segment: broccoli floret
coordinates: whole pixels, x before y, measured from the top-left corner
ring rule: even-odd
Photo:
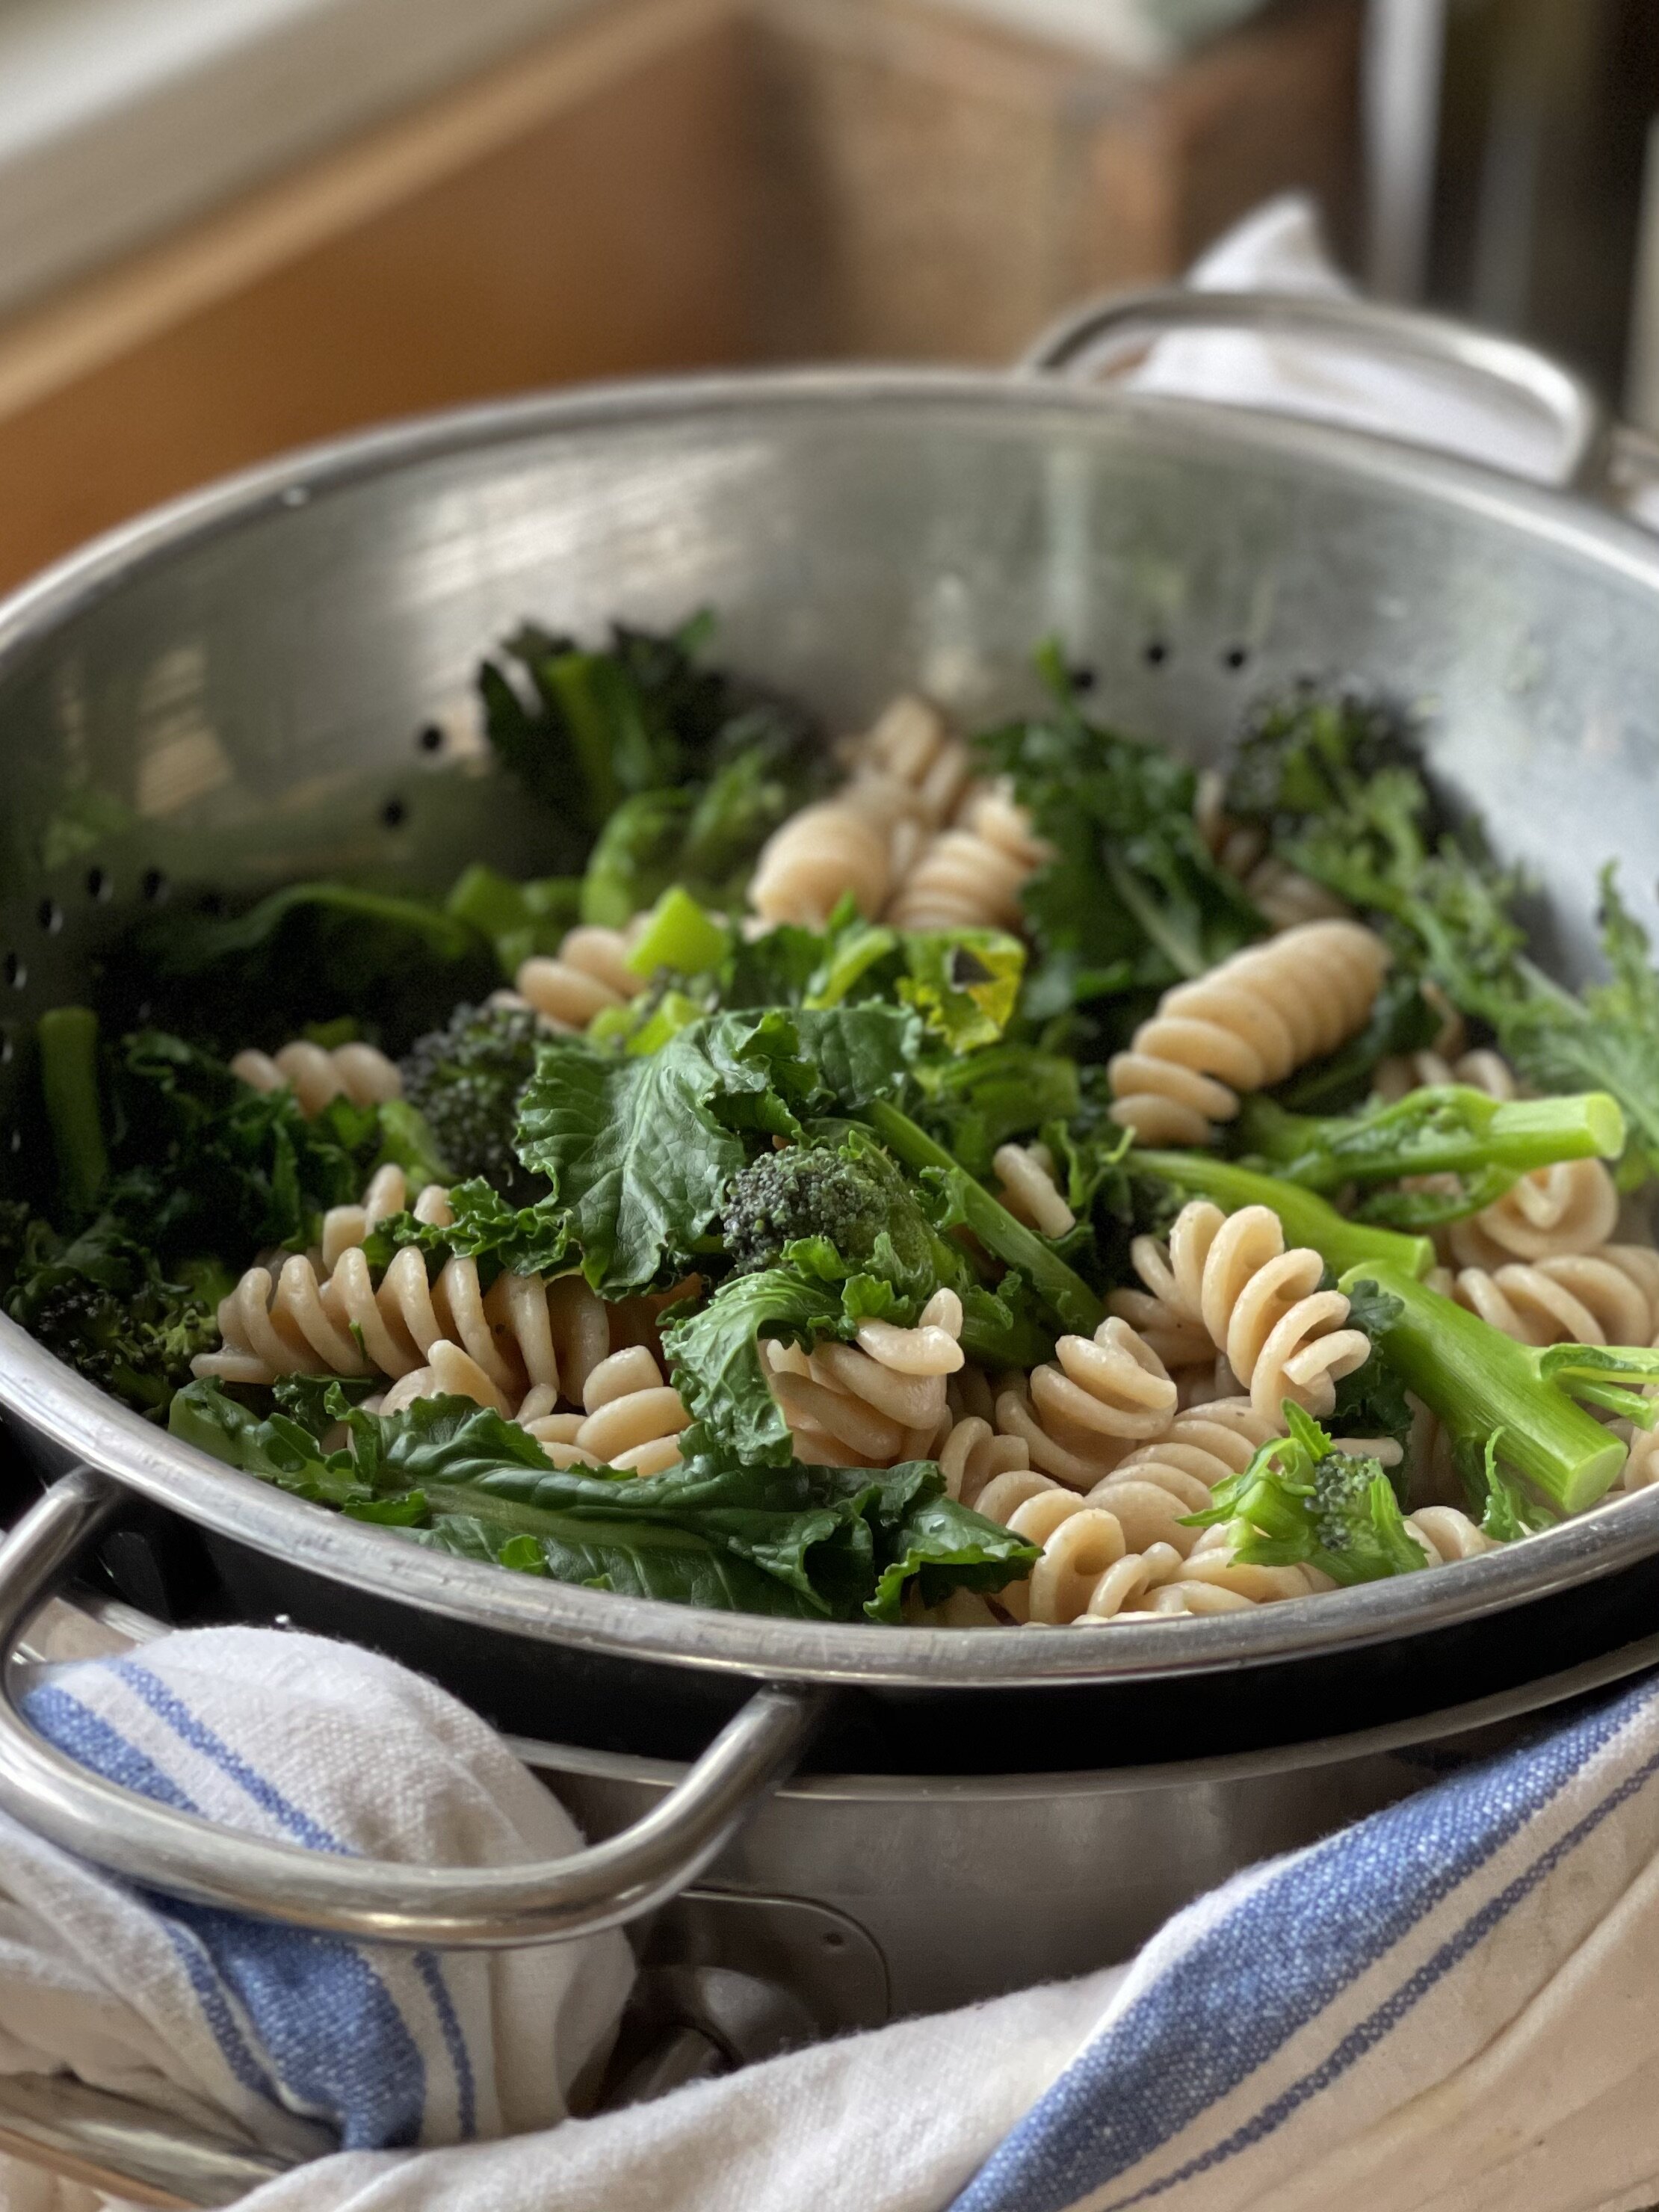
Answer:
[[[1309,1564],[1340,1584],[1351,1584],[1418,1570],[1427,1565],[1425,1555],[1406,1526],[1393,1486],[1377,1458],[1334,1449],[1332,1437],[1303,1410],[1287,1401],[1283,1409],[1290,1435],[1262,1446],[1245,1469],[1216,1487],[1209,1511],[1191,1517],[1188,1526],[1233,1525],[1232,1556],[1243,1564],[1279,1566]]]
[[[526,1006],[461,1006],[445,1026],[419,1039],[400,1064],[404,1097],[419,1113],[454,1178],[482,1177],[514,1206],[529,1205],[545,1188],[519,1160],[513,1141],[520,1095],[533,1072],[541,1034],[536,1012]]]
[[[828,1241],[844,1261],[856,1267],[869,1261],[882,1234],[897,1224],[902,1242],[912,1246],[918,1241],[906,1231],[924,1224],[905,1222],[902,1205],[896,1206],[892,1192],[873,1165],[874,1147],[865,1159],[848,1158],[839,1151],[812,1146],[794,1146],[763,1154],[734,1176],[727,1188],[720,1217],[724,1242],[738,1273],[750,1273],[781,1264],[789,1244],[821,1237]],[[898,1184],[900,1200],[908,1198]]]
[[[151,1255],[106,1215],[70,1243],[59,1239],[44,1219],[1,1222],[0,1273],[7,1277],[4,1310],[60,1359],[142,1413],[162,1415],[175,1390],[189,1381],[191,1359],[218,1341],[213,1284],[167,1282]]]

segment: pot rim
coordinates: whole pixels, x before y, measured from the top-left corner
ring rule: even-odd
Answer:
[[[1108,1639],[1012,1626],[987,1636],[951,1630],[790,1621],[703,1611],[545,1581],[432,1552],[279,1492],[180,1443],[63,1366],[15,1324],[0,1316],[0,1407],[64,1451],[201,1525],[338,1583],[363,1586],[452,1619],[619,1657],[774,1680],[914,1691],[1042,1688],[1145,1678],[1181,1678],[1373,1645],[1459,1625],[1624,1569],[1659,1550],[1659,1489],[1606,1503],[1522,1543],[1439,1571],[1238,1613],[1174,1621],[1112,1622]],[[143,571],[244,526],[397,469],[556,433],[591,436],[701,417],[714,425],[756,410],[842,415],[866,408],[957,406],[995,416],[1012,405],[1068,419],[1125,422],[1151,444],[1266,462],[1298,460],[1437,506],[1478,514],[1584,557],[1659,596],[1659,547],[1631,523],[1559,494],[1443,454],[1283,415],[986,372],[856,368],[623,381],[445,411],[313,446],[197,491],[123,526],[57,564],[0,605],[0,678],[64,623]]]

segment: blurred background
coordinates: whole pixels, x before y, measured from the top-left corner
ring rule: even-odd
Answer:
[[[99,528],[227,469],[375,418],[583,377],[837,356],[1008,362],[1057,310],[1091,291],[1174,277],[1209,241],[1267,196],[1296,186],[1315,196],[1343,265],[1385,296],[1428,301],[1535,338],[1576,363],[1638,421],[1659,428],[1659,6],[1655,0],[0,0],[0,584],[9,585]]]

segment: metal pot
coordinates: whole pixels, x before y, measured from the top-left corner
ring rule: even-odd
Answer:
[[[11,861],[0,963],[16,1022],[81,988],[90,962],[161,890],[179,899],[331,872],[439,886],[477,854],[529,865],[527,826],[482,766],[469,680],[480,645],[531,610],[578,628],[717,608],[726,654],[850,725],[909,681],[975,719],[1012,702],[1032,640],[1057,629],[1122,723],[1201,753],[1251,691],[1320,672],[1373,680],[1434,702],[1436,765],[1557,899],[1554,957],[1570,973],[1586,959],[1593,870],[1611,854],[1644,894],[1655,862],[1659,550],[1612,514],[1447,459],[1334,429],[1040,377],[849,371],[637,385],[495,406],[349,440],[203,494],[104,540],[0,610],[0,712]],[[198,1607],[340,1628],[427,1668],[507,1728],[600,1752],[681,1759],[725,1724],[713,1747],[640,1823],[574,1862],[512,1874],[377,1868],[224,1836],[97,1782],[43,1744],[0,1702],[0,1804],[83,1856],[180,1895],[393,1941],[497,1943],[553,1938],[641,1912],[705,1867],[788,1766],[890,1777],[1018,1776],[1021,1895],[1062,1894],[1066,1819],[1111,1837],[1163,1834],[1127,1769],[1268,1751],[1265,1773],[1289,1773],[1308,1740],[1401,1723],[1568,1668],[1642,1664],[1659,1580],[1659,1491],[1452,1570],[1249,1613],[1083,1634],[872,1630],[691,1613],[452,1561],[310,1507],[200,1458],[69,1374],[13,1326],[0,1322],[0,1401],[42,1470],[72,1468],[0,1554],[0,1650],[82,1547],[123,1520]],[[1315,324],[1508,380],[1517,404],[1550,410],[1574,480],[1606,460],[1594,405],[1571,378],[1513,347],[1396,313],[1263,300],[1222,303],[1228,318]],[[1158,1911],[1265,1848],[1318,1832],[1352,1801],[1285,1790],[1278,1827],[1216,1812],[1207,1847],[1156,1894]],[[1034,1911],[1020,1962],[1030,1976],[1076,1969],[1145,1923],[1078,1946],[1066,1913]],[[1062,332],[1050,357],[1086,369],[1150,327],[1146,301]],[[21,1051],[0,1074],[0,1128],[25,1141]],[[845,1848],[881,1856],[891,1823],[865,1810]],[[942,1911],[965,1861],[946,1849],[933,1860]],[[980,1826],[1000,1786],[963,1785]],[[915,1881],[913,1843],[890,1887]]]

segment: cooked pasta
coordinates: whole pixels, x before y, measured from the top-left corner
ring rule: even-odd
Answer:
[[[1076,1226],[1076,1217],[1056,1185],[1054,1160],[1047,1147],[1036,1143],[1026,1146],[1009,1142],[998,1148],[992,1162],[1001,1188],[1002,1200],[1014,1216],[1050,1239],[1062,1238]]]
[[[807,1464],[888,1466],[930,1455],[951,1432],[946,1379],[963,1364],[959,1339],[963,1320],[962,1304],[954,1291],[935,1292],[912,1328],[872,1318],[858,1323],[854,1344],[825,1341],[810,1353],[778,1341],[769,1345],[771,1389],[793,1436],[796,1457]]]
[[[1032,835],[1028,818],[1006,792],[994,787],[971,793],[954,824],[925,842],[902,874],[887,907],[885,918],[904,928],[916,930],[971,927],[1018,928],[1020,919],[1019,890],[1043,858],[1043,847]]]
[[[1463,1511],[1447,1505],[1424,1506],[1405,1516],[1404,1526],[1424,1548],[1428,1565],[1436,1566],[1476,1557],[1499,1547],[1494,1540],[1484,1533]]]
[[[1456,1272],[1450,1291],[1461,1304],[1518,1342],[1540,1346],[1561,1342],[1647,1346],[1659,1331],[1659,1253],[1650,1247],[1607,1243],[1591,1252],[1547,1256],[1533,1262],[1510,1261],[1492,1270],[1469,1266]]]
[[[514,977],[516,992],[556,1030],[573,1031],[585,1029],[599,1012],[626,1005],[647,988],[647,981],[629,968],[627,957],[635,933],[584,924],[567,931],[556,957],[533,955],[521,963]]]
[[[1493,1268],[1512,1259],[1534,1261],[1593,1252],[1613,1237],[1619,1218],[1619,1197],[1612,1176],[1601,1161],[1594,1158],[1566,1161],[1523,1175],[1501,1200],[1467,1219],[1452,1223],[1443,1233],[1449,1258],[1462,1268]]]
[[[1328,920],[1299,924],[1261,945],[1247,948],[1199,979],[1166,991],[1155,1014],[1136,1030],[1129,1048],[1108,1062],[1115,1118],[1146,1144],[1206,1145],[1213,1123],[1226,1122],[1238,1111],[1238,1094],[1277,1083],[1309,1060],[1331,1051],[1364,1025],[1389,959],[1381,938],[1356,921]]]
[[[250,1417],[327,1463],[308,1490],[335,1498],[343,1460],[404,1533],[558,1576],[603,1551],[608,1584],[827,1620],[993,1628],[1164,1621],[1330,1597],[1334,1583],[1460,1565],[1608,1492],[1659,1486],[1659,1437],[1612,1415],[1659,1393],[1659,1266],[1643,1173],[1659,1117],[1659,987],[1610,876],[1601,890],[1611,988],[1576,998],[1532,966],[1507,880],[1471,835],[1445,831],[1407,726],[1377,703],[1298,693],[1250,714],[1228,774],[1192,775],[1091,708],[1055,647],[1038,656],[1051,699],[970,738],[940,703],[906,692],[827,756],[805,708],[696,662],[690,637],[618,627],[607,650],[532,624],[485,673],[488,737],[521,785],[512,844],[472,853],[454,890],[423,876],[435,843],[404,840],[410,880],[350,948],[363,1002],[339,1000],[345,965],[305,957],[317,890],[333,932],[353,910],[332,885],[290,887],[253,927],[191,910],[185,961],[108,962],[93,1007],[56,1007],[25,1053],[53,1141],[17,1142],[27,1194],[0,1197],[0,1305],[131,1408],[243,1466]],[[535,1482],[604,1530],[579,1548],[521,1502],[538,1445],[550,1466],[607,1478]],[[395,1487],[460,1421],[465,1448],[421,1489]],[[325,1047],[314,1013],[362,1021],[376,1041]],[[804,609],[781,651],[822,655],[822,611]],[[523,923],[556,910],[615,921],[537,937]],[[222,1035],[291,1038],[222,1060]],[[947,655],[967,691],[1001,678]],[[1571,1362],[1517,1355],[1567,1342]],[[561,816],[536,850],[537,808]]]
[[[1075,1489],[1087,1489],[1115,1464],[1130,1443],[1162,1435],[1176,1413],[1176,1390],[1162,1362],[1127,1322],[1112,1316],[1091,1338],[1066,1334],[1057,1341],[1055,1363],[1037,1366],[1021,1387],[1005,1389],[996,1399],[996,1428],[1025,1444],[1031,1465]]]
[[[1231,1532],[1224,1526],[1209,1529],[1184,1551],[1169,1541],[1153,1541],[1139,1550],[1132,1546],[1116,1512],[1035,1475],[1014,1475],[982,1493],[979,1510],[1042,1547],[1029,1580],[999,1593],[997,1601],[1016,1621],[1052,1626],[1085,1626],[1124,1619],[1197,1615],[1236,1610],[1310,1595],[1331,1586],[1328,1577],[1310,1567],[1268,1568],[1247,1565],[1232,1558]]]
[[[1197,1343],[1199,1329],[1222,1352],[1259,1414],[1271,1419],[1287,1397],[1319,1418],[1331,1410],[1336,1382],[1365,1362],[1370,1342],[1361,1332],[1346,1328],[1350,1304],[1341,1291],[1319,1288],[1326,1271],[1318,1254],[1305,1249],[1286,1249],[1279,1218],[1265,1206],[1246,1206],[1229,1218],[1206,1200],[1193,1200],[1178,1215],[1167,1247],[1150,1238],[1136,1239],[1130,1256],[1152,1305],[1133,1292],[1112,1294],[1112,1310],[1131,1322],[1144,1316],[1155,1337],[1171,1346]]]
[[[283,1046],[272,1056],[251,1048],[237,1053],[229,1063],[231,1073],[254,1090],[269,1093],[286,1085],[292,1088],[301,1111],[310,1118],[321,1112],[333,1099],[343,1097],[357,1106],[378,1105],[400,1097],[403,1088],[398,1066],[372,1045],[353,1041],[328,1050],[309,1040],[297,1039]]]

